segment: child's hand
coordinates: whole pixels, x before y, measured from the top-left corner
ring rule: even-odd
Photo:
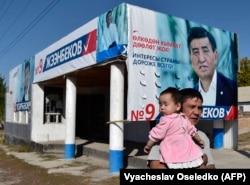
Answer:
[[[149,153],[152,147],[151,147],[147,145],[144,147],[144,152],[147,153]]]
[[[203,140],[200,140],[198,143],[201,148],[204,148],[204,144],[205,144]]]

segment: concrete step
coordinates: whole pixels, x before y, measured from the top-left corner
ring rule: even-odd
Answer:
[[[109,160],[109,143],[106,142],[108,141],[94,141],[81,139],[77,138],[79,139],[76,139],[76,147],[75,154],[76,152],[76,157],[79,157],[83,155],[91,156],[102,159],[107,160]],[[147,157],[143,151],[144,144],[135,142],[128,141],[124,141],[124,167],[144,168],[147,168],[146,163],[147,165]],[[60,155],[62,158],[64,154],[64,147],[65,145],[63,141],[59,142],[60,141],[50,141],[48,142],[40,143],[36,144],[37,149],[38,151],[38,147],[43,152],[49,154],[49,153],[54,154]]]

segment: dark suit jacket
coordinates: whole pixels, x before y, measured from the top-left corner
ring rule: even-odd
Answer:
[[[237,106],[238,96],[238,91],[237,82],[226,77],[222,74],[218,72],[217,71],[217,76],[216,99],[216,105],[214,106],[230,106],[232,105]],[[199,88],[199,84],[197,83],[194,87],[194,89],[198,90]]]

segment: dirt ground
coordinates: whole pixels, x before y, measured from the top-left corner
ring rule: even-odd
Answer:
[[[250,117],[242,117],[238,118],[238,131],[239,135],[238,140],[238,149],[241,150],[246,150],[250,151]]]
[[[31,185],[98,185],[115,185],[119,184],[119,176],[110,174],[108,168],[109,170],[108,162],[103,160],[88,156],[82,156],[73,160],[62,160],[62,157],[57,154],[51,154],[31,152],[27,146],[22,146],[8,145],[4,143],[3,132],[4,131],[0,130],[0,185],[22,185],[26,184]]]
[[[250,151],[250,132],[248,132],[246,133],[240,134],[238,140],[238,150],[249,151]]]
[[[65,167],[60,166],[56,167],[51,167],[53,171],[49,169],[30,164],[22,160],[17,158],[13,155],[6,154],[6,151],[0,148],[0,185],[22,185],[26,184],[31,185],[84,185],[115,185],[119,184],[119,175],[112,175],[108,174],[107,168],[96,164],[92,165],[90,161],[74,162],[76,163],[65,164]],[[73,171],[72,168],[77,168],[79,173],[79,167],[81,169],[79,174],[71,174],[67,172],[67,169],[71,169],[68,171]],[[46,163],[50,160],[54,160],[56,159],[50,156],[51,159],[44,160],[44,163]],[[43,155],[43,157],[49,157],[44,155]]]
[[[61,173],[48,173],[48,169],[32,165],[27,163],[22,160],[17,158],[12,155],[6,154],[6,152],[0,148],[0,185],[21,185],[25,184],[34,185],[58,185],[56,184],[65,185],[70,185],[74,184],[79,185],[100,185],[98,184],[107,185],[115,185],[119,184],[119,176],[108,175],[102,170],[106,170],[104,166],[96,164],[92,165],[91,161],[83,162],[81,164],[77,162],[74,166],[86,166],[81,170],[83,175],[71,175],[67,173],[59,172]],[[239,134],[238,142],[238,150],[250,151],[250,132],[245,132],[247,133]],[[247,130],[246,125],[248,126],[250,122],[250,117],[248,120],[244,119],[244,123],[239,121],[239,129]],[[4,145],[1,142],[1,137],[0,140],[0,145]],[[98,178],[103,177],[105,178]]]
[[[250,117],[241,117],[243,118],[239,118],[238,121],[238,133],[240,134],[248,132],[250,132]]]

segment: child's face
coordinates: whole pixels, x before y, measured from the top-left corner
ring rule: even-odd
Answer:
[[[181,107],[180,108],[180,103],[178,103],[176,104],[173,99],[170,93],[166,93],[168,94],[164,94],[159,97],[159,110],[162,115],[167,115],[177,112],[179,112]]]

